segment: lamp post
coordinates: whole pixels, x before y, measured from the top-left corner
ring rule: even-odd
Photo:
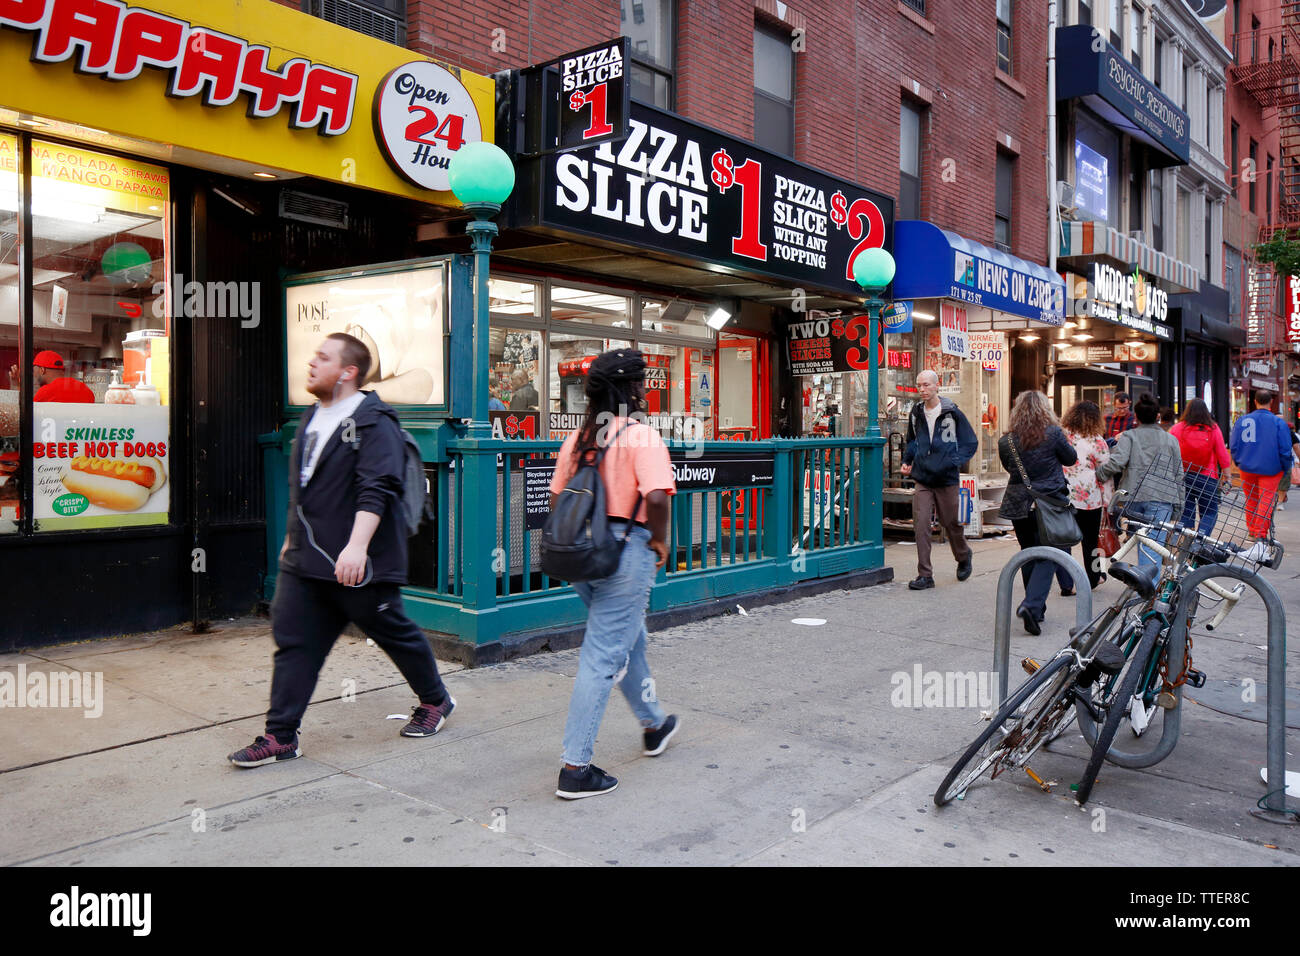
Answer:
[[[488,291],[489,261],[493,238],[498,234],[498,227],[492,220],[512,191],[515,183],[515,171],[508,155],[492,143],[478,142],[464,145],[454,155],[448,168],[451,191],[474,218],[466,227],[475,259],[474,270],[473,392],[471,432],[484,433],[490,431],[489,400],[489,295]]]
[[[866,437],[880,437],[878,413],[878,366],[881,311],[885,303],[879,296],[892,280],[896,270],[895,261],[890,253],[881,248],[872,248],[861,251],[855,259],[853,265],[853,278],[868,297],[864,300],[869,316],[869,342],[868,419]]]

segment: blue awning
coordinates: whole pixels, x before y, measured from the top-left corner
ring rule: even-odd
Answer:
[[[1064,279],[1045,267],[989,248],[925,221],[905,220],[895,222],[894,253],[897,269],[893,285],[895,299],[950,298],[1054,326],[1061,326],[1064,321]]]

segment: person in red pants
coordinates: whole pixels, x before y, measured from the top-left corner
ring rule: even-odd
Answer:
[[[1241,473],[1246,501],[1246,515],[1248,534],[1256,540],[1241,556],[1246,560],[1260,562],[1269,556],[1267,541],[1277,496],[1277,489],[1283,472],[1290,469],[1293,460],[1289,427],[1270,410],[1275,395],[1268,389],[1256,389],[1252,396],[1254,411],[1240,418],[1233,426],[1229,445],[1232,458]]]

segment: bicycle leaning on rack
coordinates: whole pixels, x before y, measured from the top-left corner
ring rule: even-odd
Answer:
[[[1162,711],[1180,706],[1183,684],[1203,685],[1206,676],[1192,667],[1190,626],[1195,621],[1211,631],[1219,627],[1247,588],[1242,580],[1229,589],[1212,579],[1201,582],[1188,605],[1188,638],[1182,662],[1168,660],[1172,618],[1182,599],[1181,581],[1204,565],[1235,565],[1255,574],[1261,565],[1278,568],[1284,550],[1272,537],[1271,520],[1248,511],[1239,489],[1216,493],[1209,535],[1182,525],[1179,513],[1152,519],[1148,501],[1181,501],[1188,486],[1202,493],[1206,482],[1194,473],[1187,479],[1177,459],[1158,457],[1130,495],[1117,495],[1110,509],[1128,536],[1105,570],[1125,587],[1117,599],[1080,630],[1072,630],[1070,642],[1044,665],[1027,657],[1021,664],[1030,676],[1003,704],[949,772],[933,797],[939,807],[958,797],[987,772],[994,779],[1009,769],[1023,769],[1045,792],[1051,788],[1028,764],[1035,753],[1059,737],[1076,720],[1092,752],[1075,797],[1081,806],[1088,800],[1099,770],[1124,725],[1135,738],[1147,733]],[[1250,529],[1268,524],[1268,538],[1248,544]],[[1273,502],[1260,503],[1271,519]],[[1137,564],[1124,560],[1137,552]]]

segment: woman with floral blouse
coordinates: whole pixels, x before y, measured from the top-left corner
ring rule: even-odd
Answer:
[[[1109,504],[1112,493],[1111,482],[1099,482],[1095,470],[1109,458],[1109,450],[1104,437],[1105,427],[1100,408],[1090,400],[1074,403],[1062,419],[1062,427],[1078,458],[1077,464],[1063,467],[1072,504],[1082,535],[1083,563],[1093,590],[1107,578],[1100,570],[1101,565],[1098,544],[1102,509]],[[1057,572],[1063,595],[1074,594],[1073,581],[1062,568]]]

